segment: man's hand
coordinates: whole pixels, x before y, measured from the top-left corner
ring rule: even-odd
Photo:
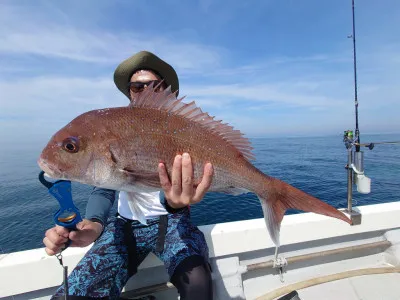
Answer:
[[[56,226],[52,228],[47,230],[44,237],[43,242],[45,246],[45,250],[48,255],[54,255],[59,252],[65,245],[65,244],[68,240],[69,232],[66,228],[56,225]]]
[[[43,240],[44,245],[46,246],[45,250],[48,255],[54,255],[60,252],[64,247],[69,238],[72,241],[71,246],[74,247],[85,247],[89,245],[93,242],[99,237],[102,232],[102,224],[85,219],[76,225],[77,229],[78,230],[69,232],[66,228],[57,225],[54,227],[46,231],[45,236]]]
[[[164,191],[166,200],[171,207],[176,209],[184,207],[201,201],[210,186],[212,181],[213,171],[211,163],[205,164],[204,169],[203,178],[196,188],[194,185],[194,175],[192,163],[188,153],[183,153],[183,155],[177,155],[175,158],[172,170],[171,181],[170,180],[164,164],[160,163],[158,167],[160,180],[161,185]]]
[[[69,235],[69,237],[72,241],[71,246],[80,247],[85,247],[89,245],[95,241],[101,234],[103,229],[103,227],[100,223],[91,221],[86,219],[83,220],[83,221],[77,224],[77,230],[75,231],[71,231]]]

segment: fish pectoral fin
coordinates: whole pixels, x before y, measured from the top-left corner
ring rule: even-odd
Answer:
[[[231,186],[222,190],[219,190],[217,191],[223,193],[236,196],[239,195],[249,193],[250,191],[246,189],[242,188],[234,187],[235,186]]]
[[[124,168],[134,169],[134,166],[137,165],[138,159],[138,155],[135,149],[127,143],[123,141],[119,141],[115,140],[109,144],[109,153],[111,161],[119,168],[123,169]]]
[[[140,184],[156,188],[160,188],[160,183],[159,174],[155,172],[150,172],[142,170],[131,169],[128,167],[126,167],[118,170],[121,172],[129,178],[129,182],[136,184]]]
[[[110,159],[114,164],[118,166],[122,164],[121,159],[121,143],[116,142],[118,141],[114,141],[109,144],[109,151]]]
[[[156,170],[153,172],[145,170],[138,168],[138,156],[136,150],[132,148],[125,146],[120,142],[115,142],[110,143],[109,148],[110,156],[112,161],[115,165],[117,169],[125,175],[130,183],[135,184],[139,183],[153,187],[160,187],[160,181],[158,172]],[[155,168],[158,167],[156,163]]]

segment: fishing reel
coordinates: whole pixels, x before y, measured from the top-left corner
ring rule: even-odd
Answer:
[[[355,141],[354,137],[353,132],[352,130],[346,130],[345,132],[344,130],[343,141],[345,144],[346,149],[349,149],[353,147]]]

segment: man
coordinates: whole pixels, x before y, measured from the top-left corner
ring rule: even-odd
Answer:
[[[82,247],[95,243],[68,277],[70,299],[117,299],[122,289],[130,277],[136,273],[138,266],[150,252],[155,253],[164,263],[171,281],[178,290],[181,299],[212,299],[212,290],[211,273],[208,262],[208,249],[202,232],[190,222],[189,205],[201,201],[211,183],[213,173],[211,163],[204,166],[204,175],[200,184],[195,188],[190,183],[193,176],[193,167],[188,152],[175,157],[170,181],[164,165],[160,163],[158,167],[162,191],[153,194],[140,192],[140,196],[147,197],[149,204],[141,210],[146,219],[145,225],[138,221],[139,217],[129,206],[129,194],[95,187],[90,195],[86,210],[86,218],[77,225],[77,231],[69,232],[64,227],[56,226],[46,231],[44,242],[47,254],[54,255],[63,248],[69,238],[72,242],[71,246]],[[132,101],[149,85],[158,86],[159,92],[170,86],[172,90],[178,92],[179,82],[175,70],[168,64],[150,52],[142,51],[123,61],[115,70],[114,81],[118,89]],[[118,199],[118,216],[107,221],[108,215],[117,195]],[[64,294],[63,287],[59,287],[53,299],[61,299]]]

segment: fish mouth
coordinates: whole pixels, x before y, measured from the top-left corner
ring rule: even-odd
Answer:
[[[41,157],[37,160],[37,162],[41,170],[45,172],[46,175],[54,179],[62,179],[62,171],[53,165],[49,164],[46,160]]]

